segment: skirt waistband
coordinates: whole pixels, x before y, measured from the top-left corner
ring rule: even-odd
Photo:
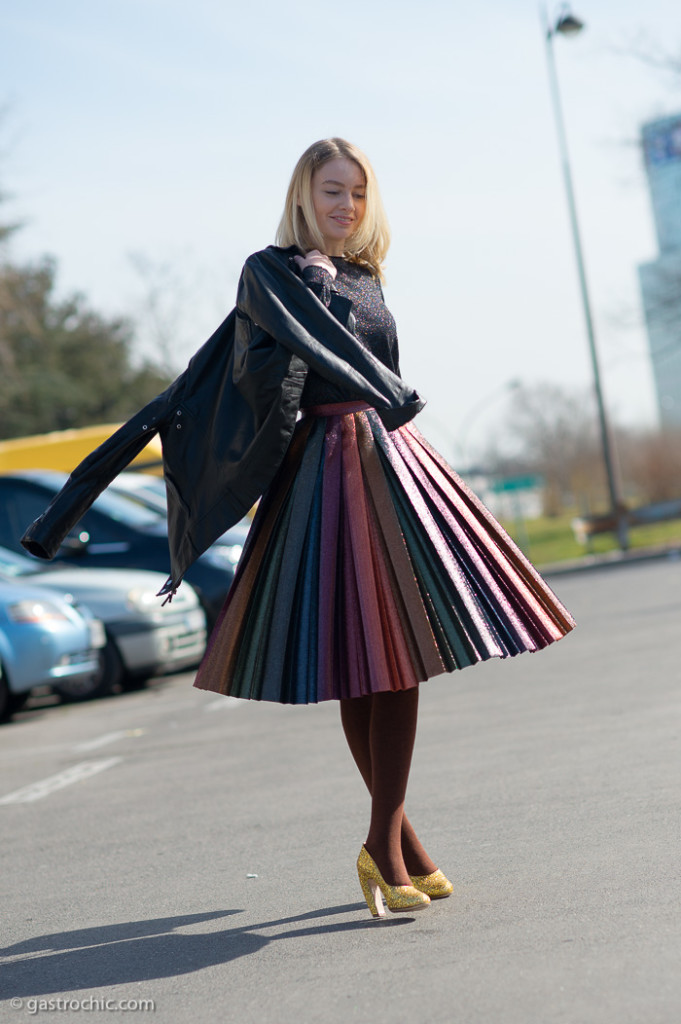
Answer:
[[[301,416],[306,417],[306,416],[321,417],[336,415],[343,415],[361,411],[365,411],[372,408],[368,403],[361,401],[348,401],[350,402],[333,403],[311,406],[300,409]]]

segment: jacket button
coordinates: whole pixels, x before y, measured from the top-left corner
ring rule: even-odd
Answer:
[[[149,429],[147,427],[147,424],[144,424],[142,427],[143,430]]]
[[[176,424],[176,429],[181,430],[182,428],[181,424],[177,423],[179,424]]]
[[[176,414],[177,416],[181,416],[182,415],[182,411],[181,410],[177,410]]]

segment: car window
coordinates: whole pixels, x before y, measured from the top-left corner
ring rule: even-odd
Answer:
[[[161,491],[146,485],[136,486],[129,486],[123,481],[116,480],[107,489],[106,494],[120,495],[127,500],[156,512],[165,517],[167,507],[165,486],[163,483]]]
[[[114,520],[134,528],[141,528],[154,525],[164,518],[160,513],[109,490],[98,497],[94,503],[93,508],[105,514]]]
[[[4,481],[0,495],[0,542],[13,549],[21,551],[20,539],[29,525],[45,510],[51,499],[51,495],[37,490],[19,481]]]
[[[87,532],[91,541],[98,544],[117,542],[126,538],[127,529],[141,529],[158,524],[162,517],[151,510],[133,503],[124,498],[109,494],[102,494],[96,501],[93,506],[71,532],[71,536],[76,536],[83,531]],[[0,478],[0,544],[22,553],[20,539],[31,522],[44,512],[57,491],[26,481]]]
[[[4,493],[0,497],[0,542],[9,548],[14,548],[15,544],[12,538],[13,530],[12,532],[11,521],[7,504]]]

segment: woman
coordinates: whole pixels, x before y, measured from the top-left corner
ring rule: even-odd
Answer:
[[[542,649],[574,628],[570,615],[484,507],[410,423],[424,402],[400,377],[394,320],[384,305],[380,282],[389,234],[372,168],[363,153],[339,138],[315,143],[303,154],[292,176],[278,242],[245,261],[235,308],[192,359],[184,373],[78,465],[58,495],[25,533],[21,543],[34,555],[51,559],[101,491],[157,433],[161,437],[167,493],[171,575],[162,593],[171,598],[191,563],[263,496],[230,593],[213,632],[195,685],[239,697],[298,703],[338,699],[348,745],[371,795],[371,824],[356,867],[370,912],[416,910],[453,889],[422,847],[403,810],[416,728],[419,682],[486,659]]]
[[[226,694],[293,703],[339,699],[342,726],[353,757],[371,795],[371,824],[356,867],[371,914],[382,915],[384,899],[391,911],[414,911],[452,893],[452,886],[422,846],[403,809],[416,731],[419,683],[429,677],[493,657],[540,649],[565,635],[575,622],[488,512],[408,421],[392,431],[379,402],[368,401],[367,368],[359,376],[349,357],[340,364],[323,337],[303,355],[307,365],[299,397],[302,415],[275,477],[261,502],[232,588],[194,685]],[[369,367],[378,362],[388,384],[400,377],[395,324],[383,301],[380,279],[390,237],[373,170],[363,153],[338,137],[317,142],[303,154],[293,173],[278,234],[279,250],[315,297],[357,340]],[[247,261],[237,300],[237,320],[244,325],[250,351],[257,349],[259,328],[278,336],[262,285],[268,250]],[[301,301],[293,281],[282,300],[293,317]],[[419,401],[400,400],[408,420],[420,406]]]

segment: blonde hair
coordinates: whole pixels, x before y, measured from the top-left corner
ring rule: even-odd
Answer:
[[[355,163],[364,175],[366,190],[366,203],[364,216],[357,230],[347,239],[345,254],[351,261],[367,266],[377,277],[383,279],[383,264],[390,242],[390,232],[374,172],[368,159],[358,148],[341,138],[329,138],[314,143],[300,157],[293,172],[287,193],[284,211],[276,235],[277,244],[283,247],[295,245],[304,253],[312,249],[324,250],[324,241],[315,216],[312,198],[312,179],[315,172],[331,159],[344,158]]]

